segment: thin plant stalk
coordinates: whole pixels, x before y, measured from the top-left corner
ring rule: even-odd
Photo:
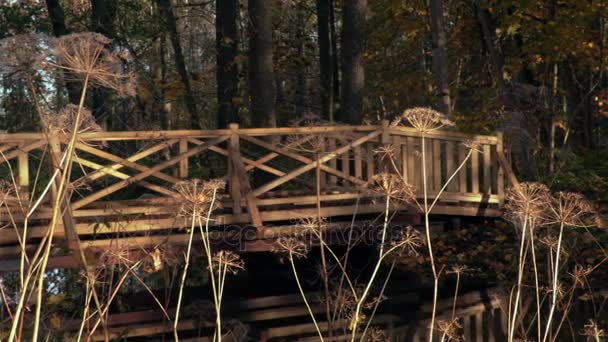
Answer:
[[[515,323],[517,319],[518,310],[522,287],[525,258],[524,253],[526,242],[528,221],[528,217],[525,215],[523,222],[522,236],[521,238],[519,254],[519,260],[517,281],[515,298],[513,305],[513,312],[511,316],[509,334],[508,338],[509,342],[513,341],[515,329]]]
[[[438,275],[436,269],[430,234],[429,209],[428,203],[427,182],[426,157],[425,137],[424,133],[421,134],[422,164],[423,192],[425,230],[429,254],[432,270],[434,281],[433,297],[432,312],[428,342],[432,342],[435,323],[436,310],[438,293]]]
[[[325,295],[325,306],[327,321],[327,325],[329,336],[330,338],[333,334],[332,324],[331,305],[331,299],[329,287],[329,276],[327,270],[327,262],[325,252],[325,248],[323,242],[320,245],[320,250],[322,273],[322,277]],[[320,157],[319,152],[315,152],[317,161],[315,169],[316,197],[317,218],[320,226],[321,226],[321,201],[320,197],[321,187],[320,183],[321,171],[321,165],[319,161]],[[319,235],[324,235],[323,232],[319,232]],[[321,236],[321,240],[323,237]]]
[[[385,215],[384,222],[382,230],[381,242],[379,254],[379,259],[376,264],[368,282],[361,296],[357,301],[356,309],[353,316],[352,329],[351,342],[354,342],[355,340],[357,329],[360,319],[360,315],[361,309],[369,292],[377,274],[380,268],[384,254],[384,248],[386,236],[386,232],[388,227],[388,223],[390,204],[390,196],[386,196],[385,207]]]
[[[543,338],[543,342],[547,341],[550,332],[551,324],[552,319],[554,314],[557,302],[559,264],[561,247],[562,243],[563,233],[565,225],[563,221],[560,224],[560,228],[558,237],[558,241],[556,249],[555,262],[553,273],[552,292],[552,297],[550,310],[548,318],[546,324],[545,332]]]
[[[318,334],[321,342],[325,341],[324,340],[323,335],[317,322],[315,318],[314,314],[306,297],[299,278],[295,265],[292,252],[290,250],[288,259],[289,259],[296,282],[297,285],[304,302]]]
[[[183,295],[183,291],[189,266],[195,225],[196,215],[196,211],[192,214],[191,223],[189,238],[187,248],[185,255],[185,259],[184,268],[181,278],[176,307],[175,318],[173,322],[173,331],[175,342],[179,341],[178,331],[177,327],[178,327],[180,311]]]

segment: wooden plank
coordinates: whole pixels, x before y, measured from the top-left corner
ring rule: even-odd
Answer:
[[[350,176],[350,151],[347,151],[341,155],[341,165],[342,169],[341,171],[345,174]]]
[[[495,166],[497,170],[496,179],[496,192],[498,196],[502,199],[504,196],[504,169],[501,165],[499,159],[499,155],[504,155],[503,142],[503,132],[497,132],[497,139],[498,141],[494,151],[495,155],[494,154],[495,160]],[[501,203],[502,205],[502,200]]]
[[[60,221],[63,226],[65,234],[68,244],[68,248],[74,249],[79,246],[78,241],[78,235],[76,231],[74,219],[71,214],[71,208],[65,193],[59,193],[59,189],[61,180],[65,171],[65,166],[61,163],[63,154],[62,147],[56,132],[51,132],[49,139],[50,153],[52,166],[52,170],[58,170],[58,174],[53,183],[51,189],[52,204],[59,203],[61,214]],[[63,191],[66,191],[65,186]]]
[[[421,176],[424,177],[423,171],[426,171],[426,177],[425,181],[426,181],[427,192],[434,190],[433,171],[433,141],[427,138],[428,139],[424,139],[425,163],[425,170],[421,170]],[[421,182],[421,190],[423,190],[424,182]],[[421,150],[422,148],[422,138],[421,140]]]
[[[492,194],[492,176],[491,153],[491,145],[483,145],[482,151],[483,155],[483,167],[482,171],[483,177],[483,187],[482,192],[486,194]]]
[[[474,150],[471,155],[470,160],[471,158],[471,192],[474,193],[479,193],[480,188],[479,179],[480,181],[479,172],[479,152],[475,150]]]
[[[328,150],[332,151],[336,149],[336,139],[327,137],[327,142]],[[331,159],[328,164],[331,168],[336,169],[337,169],[337,162],[335,159]],[[334,176],[329,175],[328,182],[331,184],[336,184],[338,179]]]
[[[471,316],[469,315],[467,315],[463,317],[463,323],[464,337],[464,341],[472,341],[471,336],[472,338],[471,323]]]
[[[461,193],[468,193],[467,180],[467,175],[469,172],[470,160],[463,167],[459,173],[458,178],[458,191]],[[459,166],[466,158],[468,152],[463,144],[458,144],[458,162]]]
[[[105,174],[111,175],[120,179],[128,179],[130,176],[119,171],[113,170],[112,168],[108,168],[94,162],[88,160],[81,157],[75,156],[74,160],[82,165],[93,169]],[[142,180],[137,182],[141,186],[170,197],[178,198],[179,194],[175,192],[161,186],[157,185]],[[77,181],[74,183],[78,184]]]
[[[441,152],[441,140],[435,139],[434,138],[432,148],[433,146],[433,189],[438,192],[442,187],[442,165],[444,158]]]
[[[230,124],[229,127],[233,133],[230,138],[229,145],[229,149],[231,160],[233,176],[231,174],[231,179],[237,178],[241,189],[231,190],[231,195],[238,195],[237,199],[233,198],[233,203],[238,205],[238,209],[240,209],[240,195],[236,194],[240,191],[245,198],[250,219],[259,234],[262,234],[264,229],[263,224],[257,204],[255,196],[253,195],[247,174],[245,170],[244,163],[241,157],[240,148],[239,135],[236,133],[238,129],[238,124]],[[232,210],[237,214],[237,206]]]
[[[242,200],[241,195],[241,190],[242,186],[241,181],[239,174],[235,168],[234,160],[237,158],[236,155],[239,154],[240,146],[239,141],[239,137],[236,133],[232,127],[231,128],[232,133],[230,137],[228,150],[229,156],[229,164],[228,173],[229,185],[228,183],[230,196],[233,204],[232,209],[232,214],[241,214],[242,210],[241,204]]]
[[[135,163],[123,158],[101,150],[85,144],[81,143],[77,143],[76,148],[96,156],[112,161],[116,163],[120,163],[125,166],[141,172],[147,172],[151,170],[151,168]],[[181,179],[156,171],[154,171],[147,175],[150,175],[160,179],[174,184],[180,182]],[[182,154],[179,155],[179,160],[176,160],[176,163],[180,161],[184,158]]]
[[[376,167],[374,157],[373,146],[370,144],[366,144],[365,154],[366,164],[366,168],[367,180],[370,181],[376,173]]]
[[[358,146],[376,137],[381,134],[381,131],[375,131],[346,145],[339,148],[325,155],[318,160],[292,171],[286,175],[272,181],[254,190],[253,192],[256,197],[290,180],[315,168],[320,163],[324,163],[333,160],[338,156],[348,151],[354,147]]]
[[[478,342],[484,342],[483,333],[483,312],[479,312],[474,315],[475,319],[475,341]]]
[[[22,200],[26,200],[29,199],[29,180],[30,176],[29,171],[29,160],[27,152],[20,151],[18,158],[18,175],[19,194]]]
[[[306,164],[314,163],[315,161],[304,156],[288,151],[283,148],[277,147],[253,137],[242,136],[241,139],[249,141],[267,149],[284,155],[288,157]],[[352,182],[355,184],[364,184],[365,182],[355,177],[349,175],[341,171],[323,164],[320,167],[322,171],[328,173],[333,176],[337,176],[343,178]],[[326,153],[322,157],[326,157]]]
[[[454,146],[454,142],[450,141],[446,141],[445,146],[446,170],[446,180],[452,176],[456,169],[455,161],[456,153]],[[445,191],[452,192],[458,192],[458,179],[456,176],[448,185]]]
[[[513,187],[519,188],[519,184],[520,184],[515,175],[513,171],[509,162],[508,162],[504,153],[497,153],[499,163],[504,171],[509,182]]]
[[[411,185],[413,185],[418,189],[420,189],[419,182],[419,175],[418,177],[419,170],[416,166],[421,164],[416,162],[419,158],[418,159],[416,151],[417,151],[415,141],[417,140],[413,137],[407,137],[407,170],[408,180]]]
[[[362,157],[361,146],[358,146],[354,148],[354,176],[357,178],[362,179],[362,172],[363,174],[362,167]]]
[[[178,142],[177,138],[172,140],[168,140],[152,146],[131,156],[125,159],[131,162],[135,162],[158,152],[170,147],[174,144]],[[104,176],[108,173],[102,172],[101,170],[90,174],[78,180],[78,182],[88,181],[92,181]],[[116,163],[109,166],[105,166],[104,169],[118,170],[126,166],[120,163]]]
[[[326,144],[325,137],[321,135],[317,137],[318,141],[317,143],[318,145],[318,155],[321,156],[325,154],[326,152]],[[319,177],[319,183],[322,190],[325,186],[327,181],[327,174],[322,172],[320,172]]]
[[[266,165],[258,160],[254,160],[247,158],[241,156],[246,165],[246,171],[256,168],[278,176],[285,175],[285,172],[279,170],[272,167]],[[210,146],[209,150],[225,156],[229,156],[229,152],[225,149],[221,148],[217,146]],[[197,139],[187,139],[191,142],[196,145],[200,145],[204,144],[204,141]]]
[[[392,164],[390,168],[394,169],[393,171],[403,177],[402,168],[403,170],[402,163],[402,138],[398,136],[393,136],[391,137],[392,141],[392,146],[394,149],[394,167]]]
[[[129,185],[130,183],[141,180],[151,175],[156,174],[160,171],[179,162],[181,159],[190,157],[199,153],[205,150],[210,146],[216,145],[228,139],[230,137],[221,137],[208,141],[207,145],[202,145],[194,148],[185,153],[172,158],[154,167],[147,169],[147,170],[122,181],[114,184],[102,190],[96,192],[84,198],[73,203],[73,208],[76,209],[80,208],[99,199],[117,191]]]
[[[458,141],[462,142],[467,140],[482,143],[492,144],[496,144],[497,140],[495,136],[483,135],[476,135],[450,131],[444,130],[438,130],[431,132],[426,132],[425,136],[430,139],[437,139]],[[397,126],[395,127],[391,127],[389,131],[392,134],[407,136],[418,137],[420,136],[420,131],[411,127],[401,126]]]
[[[296,139],[290,142],[286,145],[284,147],[285,150],[287,150],[294,146],[299,146],[297,145],[303,144],[314,138],[314,136],[310,135],[309,136],[305,136],[300,139]],[[282,154],[280,154],[276,152],[272,152],[258,159],[254,161],[261,164],[264,164],[273,159]],[[256,166],[252,165],[248,165],[246,168],[247,172],[248,171],[254,168]],[[245,136],[241,136],[242,139]]]
[[[408,176],[408,147],[406,143],[406,139],[403,137],[399,140],[401,140],[401,154],[400,158],[401,166],[401,175],[406,182],[410,183],[410,180]]]
[[[8,153],[2,155],[2,159],[5,161],[9,161],[10,160],[18,157],[20,153],[27,152],[40,148],[46,145],[48,141],[44,140],[39,140],[41,141],[37,141],[27,144],[20,144],[20,147]]]
[[[189,170],[188,169],[189,164],[188,163],[188,158],[184,158],[179,161],[179,178],[183,179],[187,179],[188,177]],[[179,152],[180,154],[184,154],[188,149],[188,140],[183,138],[184,139],[180,139],[179,144]]]

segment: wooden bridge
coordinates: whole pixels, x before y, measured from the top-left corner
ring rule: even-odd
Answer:
[[[269,245],[259,243],[294,231],[293,220],[317,215],[317,171],[320,187],[321,215],[330,218],[348,217],[383,212],[383,204],[378,195],[366,190],[371,177],[381,171],[397,172],[418,189],[418,197],[422,196],[421,132],[409,127],[393,127],[384,122],[380,125],[265,128],[240,128],[234,124],[227,129],[158,131],[96,132],[79,134],[72,169],[59,172],[70,172],[70,199],[63,209],[63,229],[57,229],[55,238],[77,241],[82,248],[104,248],[113,244],[133,245],[138,247],[155,246],[162,243],[185,244],[189,235],[179,228],[189,227],[189,221],[176,216],[179,197],[173,185],[187,179],[223,178],[227,183],[226,193],[220,200],[221,205],[214,215],[216,225],[226,227],[232,225],[256,227],[248,231],[254,234],[241,248],[260,251]],[[462,216],[498,217],[505,187],[505,174],[512,175],[503,153],[502,136],[469,135],[448,131],[439,131],[425,134],[425,149],[428,190],[431,200],[467,154],[466,141],[478,144],[464,167],[450,183],[433,209],[432,214]],[[5,226],[0,232],[0,268],[11,269],[10,259],[20,254],[19,238],[24,221],[27,216],[27,240],[23,244],[28,251],[34,249],[47,230],[51,212],[51,195],[39,198],[59,162],[70,136],[59,132],[53,134],[37,133],[0,134],[0,147],[3,179],[18,184],[18,190],[6,197],[0,214]],[[72,265],[71,258],[56,257],[53,264],[58,267]],[[376,151],[389,145],[394,162],[387,163],[385,154]],[[40,202],[36,210],[30,209]]]

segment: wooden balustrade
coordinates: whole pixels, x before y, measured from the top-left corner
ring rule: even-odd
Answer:
[[[179,182],[193,178],[207,179],[222,178],[228,185],[214,222],[220,224],[252,224],[262,235],[262,229],[272,222],[287,221],[316,215],[317,198],[322,202],[321,214],[325,216],[349,216],[354,213],[377,213],[383,210],[376,200],[379,195],[369,191],[368,183],[379,172],[395,172],[417,188],[417,196],[421,201],[425,182],[429,199],[433,200],[450,179],[432,213],[450,215],[497,216],[505,189],[505,175],[511,184],[516,182],[503,154],[502,136],[470,135],[449,131],[430,132],[423,136],[413,128],[383,125],[262,128],[241,128],[233,123],[228,129],[83,133],[78,136],[71,170],[58,169],[70,174],[70,201],[66,205],[71,213],[75,232],[83,237],[119,230],[131,232],[156,231],[187,226],[186,222],[175,215],[180,196],[173,187]],[[18,185],[18,194],[7,198],[1,214],[12,208],[13,219],[19,221],[37,200],[60,161],[70,138],[63,133],[57,132],[53,134],[33,133],[0,134],[0,157],[3,161],[0,171],[3,178]],[[41,237],[51,213],[50,197],[44,199],[29,218],[36,224],[28,229],[31,237]],[[0,244],[9,244],[18,241],[13,231],[0,233]],[[319,173],[320,194],[316,194],[317,168]],[[459,167],[461,171],[451,177]]]

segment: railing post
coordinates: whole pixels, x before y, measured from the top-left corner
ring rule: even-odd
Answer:
[[[19,174],[18,179],[19,189],[21,198],[27,200],[29,199],[29,163],[28,152],[20,150],[18,157],[18,172]],[[21,149],[25,144],[20,144],[18,148]]]
[[[53,202],[54,206],[59,195],[58,190],[60,181],[64,172],[68,172],[70,170],[62,170],[61,163],[63,153],[58,131],[51,131],[49,134],[49,144],[52,167],[51,173],[58,169],[58,173],[52,186],[51,191]],[[68,244],[68,248],[73,249],[77,248],[79,240],[75,228],[75,223],[73,218],[68,196],[65,196],[59,203],[60,208],[58,209],[62,212],[61,219],[64,227],[65,235]],[[67,182],[66,186],[69,186],[70,178],[65,181]]]
[[[497,156],[497,178],[496,182],[497,186],[497,194],[500,200],[499,204],[502,206],[504,199],[504,169],[498,159],[504,156],[504,135],[502,131],[496,132],[497,140],[496,148]]]
[[[238,174],[235,169],[234,161],[239,155],[240,148],[240,144],[238,132],[239,126],[237,123],[230,123],[228,127],[231,131],[230,136],[228,149],[229,155],[228,165],[229,173],[229,191],[232,199],[233,205],[233,214],[238,214],[242,213],[241,200],[241,186]]]
[[[183,158],[179,163],[179,178],[184,179],[188,178],[189,168],[189,163],[188,158]],[[188,141],[186,138],[182,138],[179,142],[179,154],[183,154],[187,152],[188,148]]]

